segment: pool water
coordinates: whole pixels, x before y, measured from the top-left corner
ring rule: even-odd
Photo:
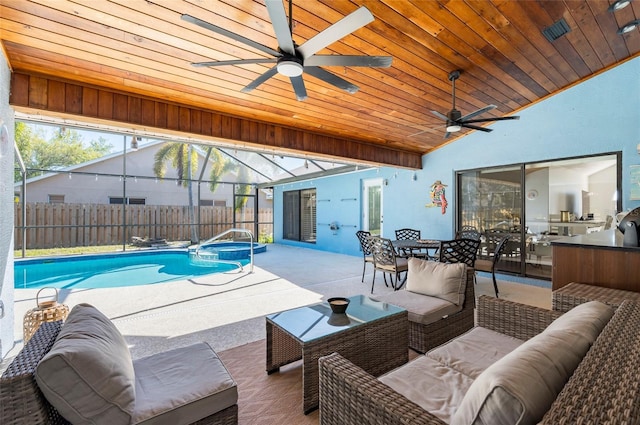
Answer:
[[[145,285],[187,279],[214,273],[222,273],[237,270],[237,265],[200,259],[191,255],[185,250],[170,251],[159,251],[71,256],[66,257],[14,260],[14,287],[20,289],[35,289],[45,287],[54,287],[59,289],[104,288]],[[249,264],[249,259],[239,260],[243,266]]]

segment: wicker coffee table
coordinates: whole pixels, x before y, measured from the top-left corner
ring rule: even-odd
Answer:
[[[376,301],[366,296],[352,296],[346,314],[338,315],[332,314],[329,304],[323,303],[289,310],[267,316],[266,321],[267,344],[266,361],[266,369],[269,374],[277,372],[281,366],[303,359],[303,410],[306,415],[319,406],[318,373],[318,358],[336,351],[374,376],[378,376],[406,363],[408,359],[408,324],[407,311],[397,306]]]

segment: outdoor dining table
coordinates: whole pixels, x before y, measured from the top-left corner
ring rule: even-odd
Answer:
[[[408,239],[406,240],[395,240],[391,242],[397,252],[410,252],[410,256],[432,259],[437,251],[440,247],[440,241],[432,239]],[[434,255],[430,255],[430,250],[434,250]]]

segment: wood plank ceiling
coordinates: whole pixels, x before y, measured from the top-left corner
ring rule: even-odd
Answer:
[[[452,107],[450,71],[463,70],[456,84],[457,107],[464,115],[492,103],[498,107],[480,117],[512,115],[519,110],[640,54],[640,32],[637,28],[621,36],[617,32],[623,25],[640,18],[640,0],[616,12],[607,11],[613,0],[438,0],[293,0],[293,37],[298,46],[361,6],[367,6],[376,20],[318,52],[324,54],[393,56],[390,68],[329,67],[325,69],[359,86],[359,91],[352,95],[304,73],[308,99],[297,101],[288,78],[278,74],[247,94],[240,90],[273,65],[263,64],[197,68],[191,62],[267,57],[265,53],[180,19],[185,13],[275,49],[278,44],[263,0],[1,0],[0,5],[0,26],[3,50],[15,75],[39,76],[234,117],[246,122],[266,123],[299,130],[309,139],[333,138],[344,143],[334,143],[328,151],[311,142],[300,146],[283,139],[264,145],[271,149],[420,168],[419,156],[473,130],[464,130],[445,140],[445,123],[432,114],[432,110],[446,114]],[[563,18],[571,32],[550,43],[541,31]],[[519,121],[504,121],[489,125],[493,130],[501,126],[518,126]],[[260,140],[243,140],[241,133],[235,140],[261,146]],[[16,109],[30,111],[25,105],[15,104]]]

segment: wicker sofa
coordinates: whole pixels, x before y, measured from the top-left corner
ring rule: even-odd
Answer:
[[[544,414],[541,424],[640,424],[640,328],[640,303],[625,300],[614,312],[583,357],[577,358],[579,363]],[[376,378],[372,377],[338,354],[334,353],[319,360],[320,376],[320,423],[324,425],[401,424],[444,424],[448,423],[413,402]],[[563,313],[482,296],[478,299],[477,326],[522,340],[531,340]],[[424,393],[430,393],[430,389],[423,389]]]
[[[64,324],[60,321],[43,323],[3,373],[0,379],[0,425],[91,424],[97,423],[154,425],[205,424],[238,424],[237,386],[214,351],[204,342],[159,353],[141,359],[131,360],[125,341],[107,317],[88,304],[79,304],[72,310]]]

